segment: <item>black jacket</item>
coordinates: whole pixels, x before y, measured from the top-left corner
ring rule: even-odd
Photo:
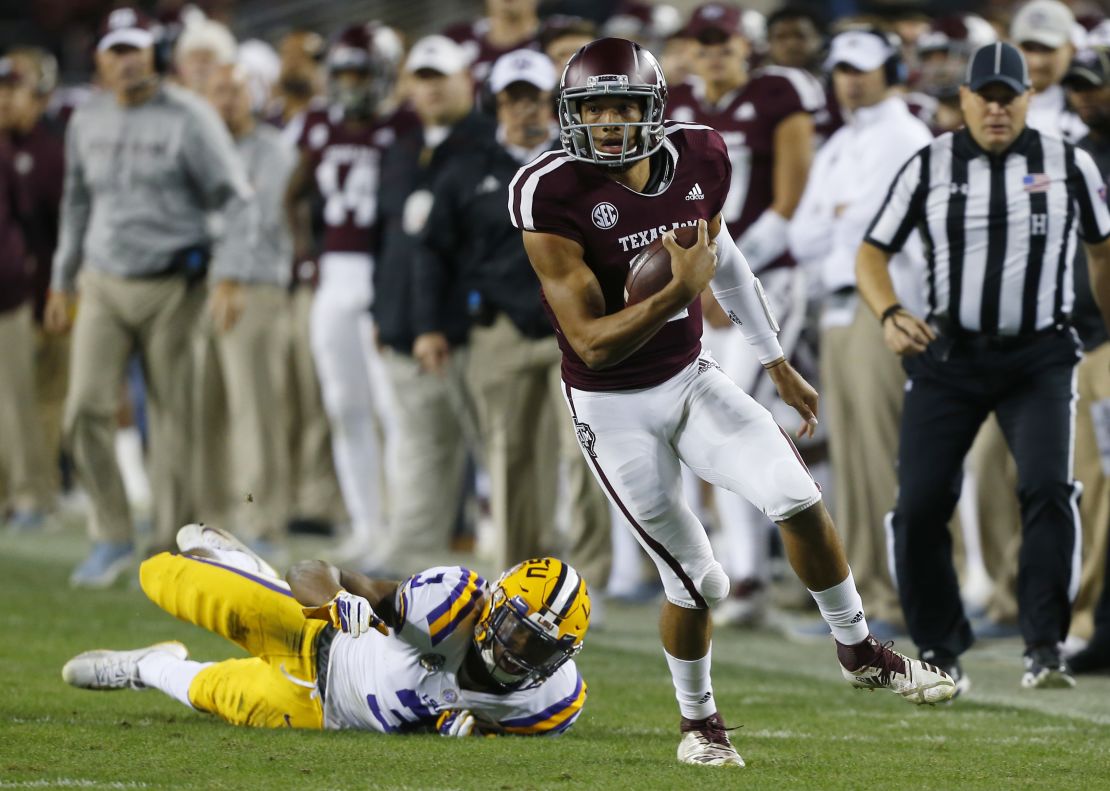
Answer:
[[[444,140],[434,149],[426,149],[423,128],[398,138],[383,156],[378,196],[379,248],[375,253],[373,313],[382,343],[398,352],[411,354],[413,342],[420,331],[416,327],[412,311],[419,259],[423,254],[418,240],[428,226],[404,228],[405,210],[410,201],[410,224],[420,219],[419,205],[431,201],[430,188],[452,161],[469,156],[477,142],[494,135],[495,123],[485,115],[474,112],[459,121]],[[440,328],[452,344],[464,344],[469,328],[465,289],[448,286],[439,303],[442,311]]]
[[[539,282],[531,267],[519,231],[512,226],[507,207],[509,184],[521,165],[500,145],[492,132],[467,156],[454,159],[443,171],[433,188],[434,202],[422,241],[427,254],[419,258],[414,310],[417,332],[442,330],[446,307],[460,282],[468,298],[470,313],[478,322],[491,320],[499,311],[507,315],[524,335],[537,339],[554,333],[541,305]]]

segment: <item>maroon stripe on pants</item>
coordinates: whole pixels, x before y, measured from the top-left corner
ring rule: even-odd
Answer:
[[[592,453],[586,453],[589,459],[609,496],[642,539],[656,554],[660,556],[672,571],[680,580],[691,596],[697,608],[705,610],[708,606],[704,599],[678,560],[644,530],[633,517],[620,498],[606,476],[597,459]],[[573,402],[571,387],[564,381],[565,391],[574,421],[578,422],[575,408]]]

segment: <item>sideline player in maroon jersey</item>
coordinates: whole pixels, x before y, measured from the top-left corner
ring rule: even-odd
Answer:
[[[323,235],[319,287],[315,294],[310,319],[310,335],[325,408],[332,426],[332,446],[337,476],[351,523],[351,537],[338,555],[371,564],[385,518],[380,489],[383,450],[379,445],[377,426],[381,425],[388,449],[391,421],[388,389],[373,339],[371,316],[373,255],[377,242],[376,207],[381,155],[399,134],[415,129],[419,122],[409,109],[394,110],[385,104],[394,84],[396,63],[375,39],[376,25],[368,24],[346,28],[331,46],[327,58],[330,106],[325,114],[308,114],[299,143],[301,155],[286,192],[286,214],[294,234],[295,260],[302,261],[312,258],[302,203],[315,188],[322,200]]]
[[[680,461],[709,482],[741,494],[779,524],[789,561],[813,596],[836,641],[844,676],[857,688],[887,688],[918,704],[951,699],[956,687],[946,674],[881,645],[869,634],[861,602],[834,527],[816,486],[787,436],[764,409],[722,373],[711,358],[701,354],[701,292],[708,286],[769,371],[781,397],[805,419],[799,435],[811,432],[816,422],[817,394],[782,355],[775,320],[760,285],[721,219],[732,172],[722,136],[704,125],[664,122],[667,87],[655,58],[633,42],[604,38],[578,50],[563,73],[558,106],[563,150],[545,153],[522,168],[510,186],[509,211],[524,240],[562,349],[565,394],[583,451],[608,496],[627,518],[642,546],[657,565],[667,595],[659,627],[682,718],[678,760],[696,765],[744,765],[731,744],[712,695],[709,608],[727,597],[730,582],[713,555],[706,533],[685,502],[680,485]],[[626,307],[623,291],[631,257],[661,235],[671,256],[673,279],[659,293]],[[699,241],[687,250],[676,245],[672,228],[697,225]]]
[[[750,73],[748,66],[751,46],[744,34],[740,8],[719,3],[707,3],[694,10],[684,32],[692,43],[692,59],[696,80],[675,86],[668,99],[668,115],[674,121],[689,121],[713,127],[724,141],[733,171],[721,216],[775,306],[781,329],[779,339],[786,357],[793,360],[806,320],[806,287],[804,273],[786,250],[787,227],[804,190],[815,146],[813,114],[825,106],[824,92],[816,79],[802,70],[771,65]],[[721,560],[733,583],[731,597],[712,613],[716,624],[742,624],[759,622],[765,606],[770,563],[767,519],[740,497],[719,488],[713,495],[722,530]],[[706,292],[703,296],[706,320],[703,341],[725,373],[780,419],[788,419],[789,408],[778,400],[775,387],[746,343]]]

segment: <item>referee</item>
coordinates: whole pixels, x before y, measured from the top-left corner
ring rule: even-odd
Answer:
[[[1023,687],[1072,687],[1075,682],[1057,647],[1067,633],[1079,572],[1078,487],[1072,475],[1078,341],[1068,322],[1073,303],[1071,267],[1079,238],[1087,245],[1094,293],[1105,323],[1110,316],[1110,217],[1098,170],[1088,153],[1025,126],[1030,94],[1027,66],[1019,50],[1000,42],[976,51],[959,95],[966,127],[939,137],[902,166],[856,257],[859,291],[883,325],[885,343],[903,358],[908,379],[900,432],[897,502],[891,520],[896,583],[909,630],[924,659],[950,671],[962,691],[969,686],[957,659],[974,641],[961,601],[947,525],[958,497],[963,459],[985,418],[994,411],[1018,466],[1023,537],[1018,578],[1019,623],[1025,643]],[[926,247],[925,322],[898,305],[886,264],[916,228]]]

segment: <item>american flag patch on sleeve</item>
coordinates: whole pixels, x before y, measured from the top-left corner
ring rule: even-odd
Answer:
[[[1046,192],[1050,189],[1052,182],[1051,177],[1045,173],[1031,173],[1023,176],[1023,187],[1025,192],[1034,193]]]

